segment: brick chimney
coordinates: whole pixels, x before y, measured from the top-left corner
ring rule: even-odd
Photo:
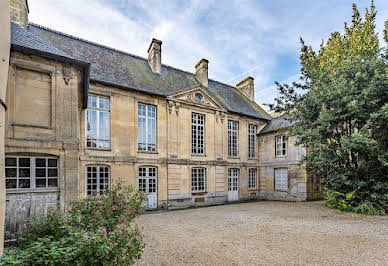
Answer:
[[[242,93],[249,99],[252,101],[254,101],[254,80],[252,77],[248,77],[236,84],[236,88]]]
[[[148,51],[148,61],[151,68],[154,73],[162,74],[161,73],[161,49],[162,41],[158,40],[153,38],[149,46]]]
[[[28,28],[28,12],[29,14],[28,1],[26,0],[9,0],[10,6],[10,20],[15,23],[26,29]]]
[[[208,65],[209,61],[206,59],[202,59],[196,64],[195,69],[196,67],[196,77],[197,79],[203,86],[208,87]]]

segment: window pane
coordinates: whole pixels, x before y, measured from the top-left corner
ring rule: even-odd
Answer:
[[[51,167],[57,167],[57,159],[48,159],[48,166]]]
[[[58,175],[58,170],[55,168],[51,169],[48,169],[48,177],[57,177]]]
[[[19,177],[30,177],[30,169],[28,168],[20,168],[19,171]]]
[[[88,98],[88,107],[95,108],[97,107],[97,97],[93,95],[89,95]]]
[[[30,179],[19,179],[19,188],[30,188]]]
[[[99,136],[100,134],[99,139],[106,140],[110,139],[109,138],[109,113],[107,112],[99,112]]]
[[[97,111],[95,110],[87,110],[87,126],[86,124],[87,138],[90,139],[96,139],[97,137]]]
[[[46,177],[46,169],[44,168],[39,168],[35,170],[36,174],[36,177]]]
[[[46,187],[46,179],[36,179],[36,186],[37,188],[42,187]]]
[[[17,179],[6,179],[6,189],[15,188],[17,188]]]
[[[36,167],[45,167],[46,165],[46,159],[44,158],[36,158]]]
[[[8,156],[5,160],[5,166],[16,166],[16,158],[9,158]]]
[[[6,168],[5,171],[5,176],[8,177],[16,177],[17,175],[17,168]]]
[[[30,167],[30,158],[19,158],[19,167]]]
[[[100,109],[109,110],[109,98],[99,97],[99,107]]]
[[[48,179],[48,187],[57,187],[58,185],[58,180],[56,179]]]

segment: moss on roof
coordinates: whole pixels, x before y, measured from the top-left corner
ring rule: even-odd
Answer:
[[[87,41],[34,24],[30,24],[29,28],[29,32],[37,36],[56,48],[73,57],[91,63],[90,76],[91,82],[98,82],[126,88],[162,96],[167,96],[167,95],[184,88],[189,88],[199,84],[194,74],[163,64],[161,74],[153,73],[149,65],[147,59],[108,47]],[[271,120],[270,116],[258,105],[254,102],[249,100],[234,87],[220,82],[209,79],[209,84],[207,90],[213,95],[230,111],[244,115],[266,120]]]

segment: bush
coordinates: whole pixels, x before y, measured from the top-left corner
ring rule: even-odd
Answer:
[[[336,191],[330,190],[326,192],[324,197],[326,206],[333,209],[338,209],[342,211],[354,212],[356,213],[370,215],[384,215],[386,214],[384,210],[376,204],[368,201],[363,202],[355,206],[354,199],[354,192],[352,192],[345,194]]]
[[[145,196],[142,192],[137,191],[131,186],[123,186],[116,184],[113,189],[104,191],[100,194],[92,195],[88,198],[72,202],[69,209],[63,215],[57,210],[50,211],[46,217],[33,218],[27,222],[18,237],[19,248],[7,249],[4,258],[0,261],[0,265],[123,265],[132,264],[141,257],[144,246],[143,238],[137,226],[130,224],[142,209],[142,202]]]

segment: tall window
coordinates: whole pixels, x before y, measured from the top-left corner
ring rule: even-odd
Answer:
[[[88,95],[88,108],[86,111],[86,146],[93,148],[106,149],[110,148],[110,102],[108,97],[97,96],[93,95]]]
[[[237,157],[238,155],[238,122],[229,120],[228,123],[228,156],[233,157]]]
[[[256,189],[257,187],[257,170],[255,169],[249,169],[249,181],[248,188],[251,189]]]
[[[256,132],[257,126],[255,125],[249,125],[248,130],[248,157],[251,158],[255,158],[256,156]]]
[[[6,187],[8,189],[37,188],[47,188],[58,187],[58,160],[55,158],[33,157],[15,157],[5,157],[5,165]]]
[[[206,169],[204,168],[192,168],[191,171],[191,184],[192,192],[205,192],[206,190]]]
[[[275,153],[276,157],[281,157],[286,155],[286,147],[287,145],[286,136],[276,136],[275,139]]]
[[[149,194],[150,193],[156,193],[157,191],[157,168],[153,167],[140,167],[139,170],[138,182],[139,186],[139,190],[144,192],[145,193]]]
[[[156,150],[156,107],[151,105],[138,104],[138,151],[155,152]]]
[[[110,170],[108,166],[87,166],[86,169],[87,180],[87,184],[86,191],[87,195],[93,194],[97,192],[100,192],[109,188],[110,184]]]
[[[192,113],[192,154],[204,154],[204,133],[205,115],[194,113]]]
[[[286,168],[278,168],[276,169],[275,170],[275,189],[278,190],[288,190],[288,169]]]

